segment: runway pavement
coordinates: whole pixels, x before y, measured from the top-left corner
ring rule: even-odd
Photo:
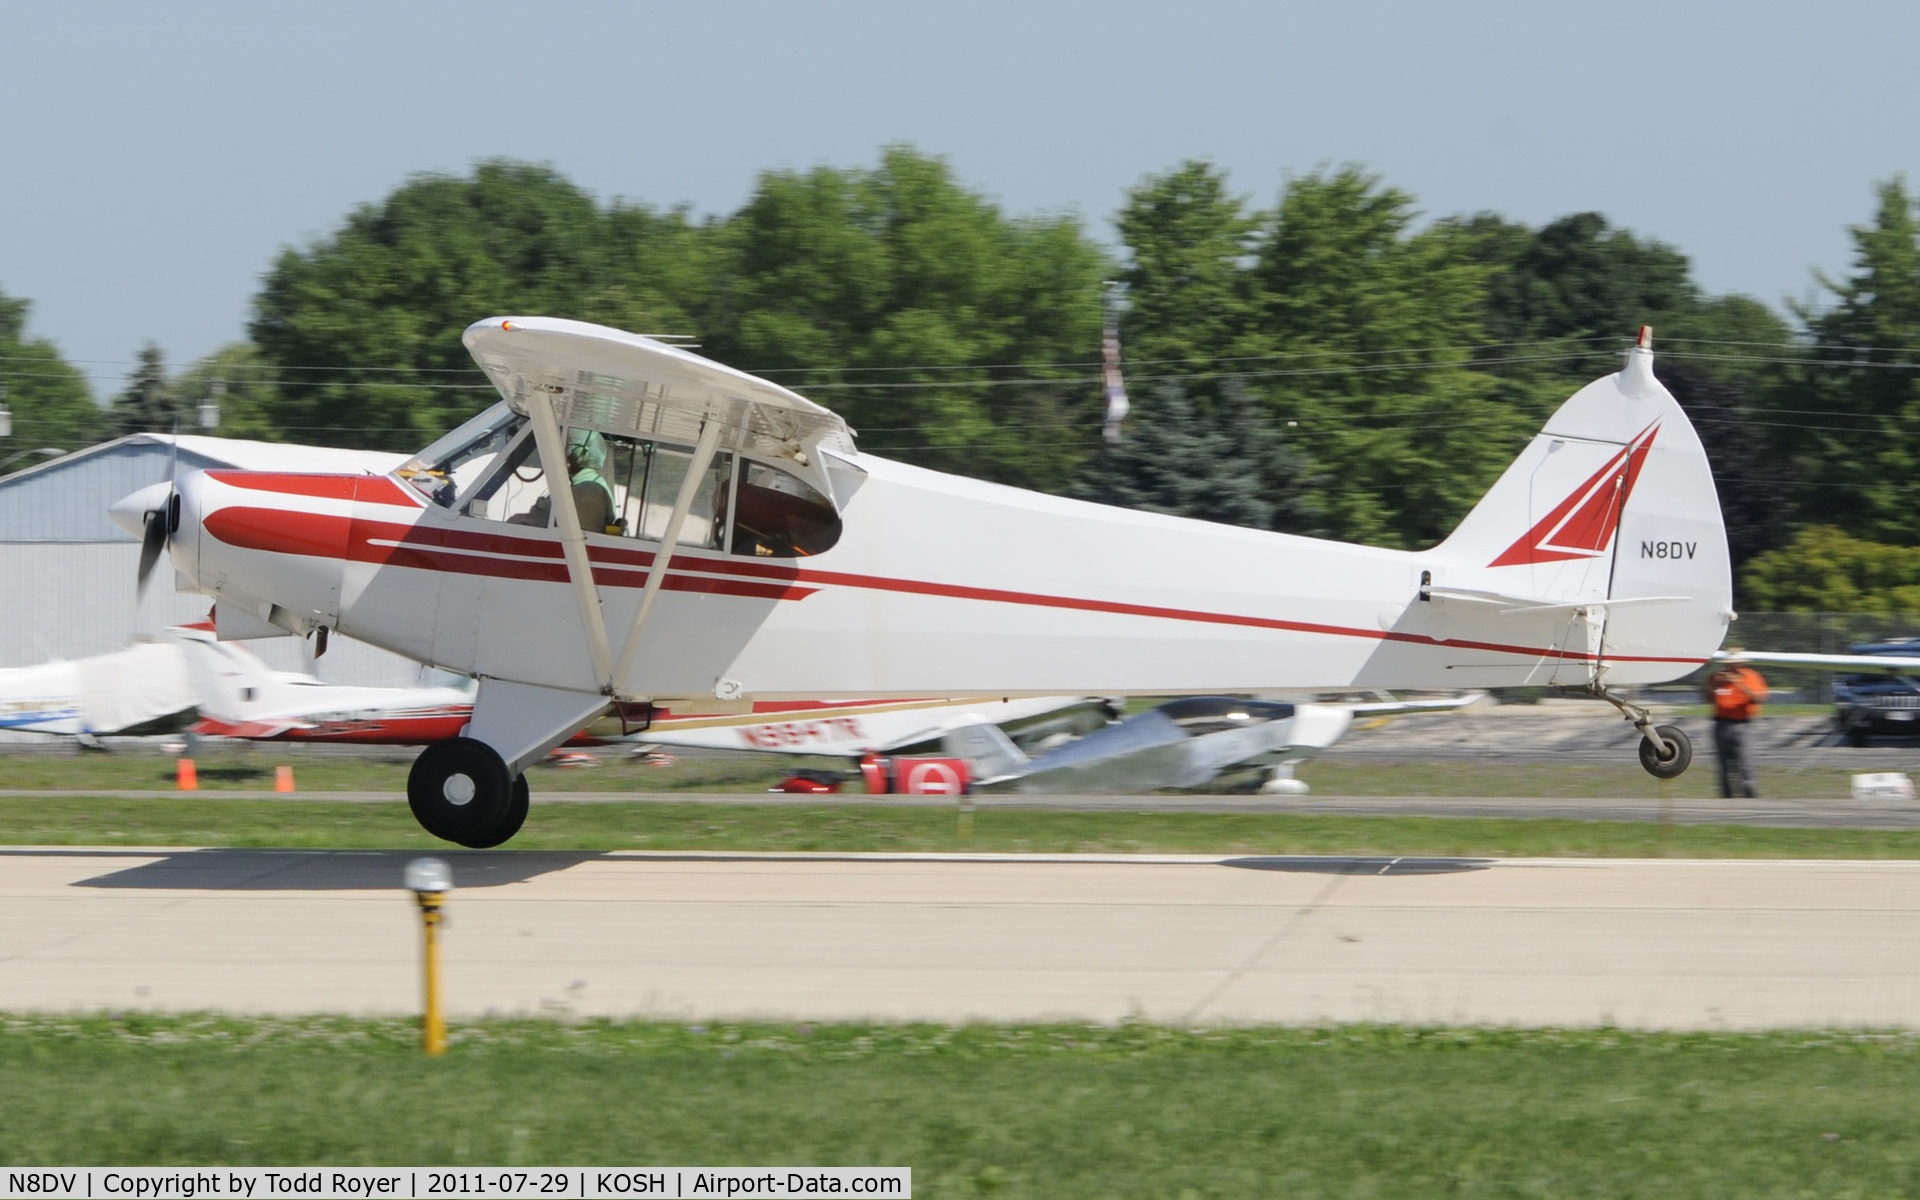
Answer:
[[[635,1014],[682,1019],[1098,1020],[1465,1023],[1710,1028],[1920,1025],[1920,862],[1515,860],[1142,857],[652,855],[497,851],[450,853],[457,887],[449,903],[447,995],[453,1013]],[[407,852],[0,847],[0,1009],[225,1009],[253,1012],[403,1013],[417,1010],[418,916],[399,880]]]

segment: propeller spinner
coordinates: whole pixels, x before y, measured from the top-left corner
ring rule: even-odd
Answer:
[[[137,573],[138,584],[143,588],[171,534],[179,530],[181,503],[179,493],[171,481],[146,487],[123,498],[110,507],[109,513],[116,524],[141,538],[141,549]]]

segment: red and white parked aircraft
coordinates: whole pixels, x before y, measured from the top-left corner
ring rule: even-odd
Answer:
[[[926,697],[1249,693],[1280,689],[1578,687],[1613,700],[1642,731],[1641,762],[1659,775],[1684,770],[1691,747],[1614,689],[1684,676],[1719,646],[1733,613],[1724,529],[1707,459],[1684,413],[1654,375],[1646,331],[1618,373],[1594,381],[1565,403],[1445,543],[1421,552],[1355,546],[1100,506],[916,468],[862,453],[839,416],[780,386],[651,339],[577,321],[512,317],[476,322],[463,340],[504,398],[386,477],[204,471],[133,494],[113,506],[117,520],[169,554],[184,584],[214,597],[221,638],[341,633],[480,680],[467,732],[426,748],[409,777],[413,812],[430,833],[471,846],[499,845],[526,817],[525,767],[614,706],[744,711],[757,701]]]
[[[190,731],[201,736],[350,744],[427,745],[460,735],[473,718],[474,692],[470,686],[404,687],[334,685],[307,673],[276,671],[240,643],[218,641],[216,625],[208,622],[172,628],[185,652],[185,670],[201,718]],[[614,741],[850,758],[933,742],[955,730],[985,723],[1040,735],[1085,733],[1105,726],[1111,714],[1097,701],[1076,696],[988,700],[965,699],[757,703],[752,713],[683,715],[656,708],[643,732],[624,731],[618,718],[593,722],[567,743],[592,746]]]

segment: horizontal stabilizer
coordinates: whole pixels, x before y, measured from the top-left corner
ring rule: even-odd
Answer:
[[[1542,597],[1527,597],[1473,589],[1433,587],[1424,590],[1429,601],[1499,605],[1503,614],[1587,611],[1597,612],[1624,607],[1687,603],[1693,598],[1686,596],[1651,596],[1610,599],[1575,600],[1555,600]]]
[[[1716,652],[1712,657],[1714,662],[1743,661],[1772,665],[1818,667],[1862,672],[1869,671],[1907,672],[1920,671],[1920,656],[1795,653],[1786,652],[1776,653],[1745,651],[1737,655],[1727,652]]]
[[[969,774],[976,783],[990,782],[1017,773],[1031,761],[998,725],[980,723],[949,731],[942,738],[943,751],[949,756],[964,759],[968,764]]]

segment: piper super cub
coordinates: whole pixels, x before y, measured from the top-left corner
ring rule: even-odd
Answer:
[[[113,506],[120,524],[143,535],[143,566],[167,549],[182,586],[214,597],[220,638],[342,633],[479,681],[466,732],[425,748],[408,779],[411,809],[429,833],[474,848],[502,844],[527,816],[526,767],[605,712],[747,711],[756,700],[1239,693],[1285,689],[1568,687],[1609,699],[1641,730],[1640,760],[1655,775],[1678,775],[1692,757],[1688,740],[1615,689],[1680,678],[1708,659],[1733,617],[1726,540],[1709,465],[1691,424],[1655,375],[1647,330],[1619,370],[1570,398],[1445,542],[1420,552],[1364,547],[1106,507],[925,470],[863,453],[838,415],[776,384],[646,337],[559,318],[506,316],[472,324],[463,341],[504,398],[388,475],[308,475],[209,470],[135,493]]]

